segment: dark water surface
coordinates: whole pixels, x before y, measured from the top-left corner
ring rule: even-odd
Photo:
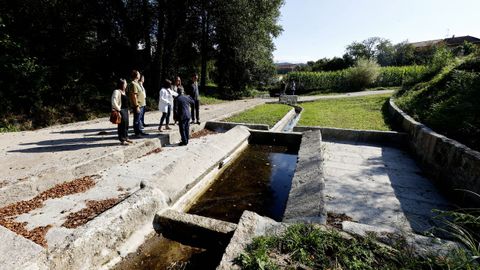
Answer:
[[[224,247],[220,247],[217,249],[205,249],[193,247],[181,244],[158,235],[156,235],[144,243],[137,252],[129,255],[120,263],[113,270],[181,270],[195,270],[193,269],[204,270],[215,269],[219,263],[223,254]]]
[[[209,217],[226,221],[237,223],[244,210],[249,210],[278,221],[282,219],[296,165],[298,155],[297,151],[283,146],[253,145],[249,145],[245,151],[240,157],[231,164],[226,169],[217,179],[214,183],[199,199],[191,208],[188,213]]]

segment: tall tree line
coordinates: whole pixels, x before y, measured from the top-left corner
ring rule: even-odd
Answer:
[[[12,114],[36,115],[57,109],[80,112],[96,104],[108,105],[105,99],[111,92],[115,79],[129,76],[131,69],[137,69],[146,75],[146,87],[155,98],[162,80],[178,75],[188,79],[193,72],[201,74],[202,87],[209,80],[217,83],[223,93],[232,94],[242,92],[248,87],[267,82],[275,73],[272,54],[274,48],[272,39],[280,34],[281,28],[277,23],[282,0],[99,0],[95,1],[67,0],[0,0],[0,57],[0,111],[1,115]]]

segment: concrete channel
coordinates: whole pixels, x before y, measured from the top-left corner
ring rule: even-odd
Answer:
[[[293,223],[300,222],[340,227],[349,233],[362,235],[369,231],[399,233],[406,236],[414,247],[423,250],[447,250],[459,246],[447,241],[434,242],[416,233],[423,233],[437,225],[433,221],[432,209],[450,209],[451,205],[425,176],[405,148],[409,146],[410,134],[394,132],[362,131],[319,127],[295,127],[302,109],[295,106],[274,126],[210,121],[198,127],[218,132],[192,141],[188,146],[180,149],[167,145],[177,139],[170,137],[161,150],[101,171],[94,176],[96,186],[84,193],[71,195],[46,201],[42,206],[34,211],[15,217],[19,222],[30,222],[29,227],[50,226],[46,237],[46,248],[38,245],[0,226],[0,237],[9,244],[0,246],[0,269],[114,269],[157,234],[185,245],[203,249],[220,249],[222,256],[218,258],[218,269],[239,269],[232,262],[255,236],[280,233]],[[298,150],[298,158],[282,219],[277,221],[245,210],[238,222],[229,222],[203,216],[185,213],[211,188],[218,176],[235,163],[249,145],[255,144],[277,146],[295,146]],[[88,202],[105,200],[117,198],[117,203],[85,224],[75,228],[65,228],[62,224],[66,217],[83,209]]]

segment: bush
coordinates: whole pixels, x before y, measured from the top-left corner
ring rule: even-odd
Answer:
[[[350,89],[355,90],[363,90],[374,83],[378,77],[380,72],[380,66],[375,61],[367,59],[359,59],[354,67],[348,69],[346,74],[346,78],[350,87]]]

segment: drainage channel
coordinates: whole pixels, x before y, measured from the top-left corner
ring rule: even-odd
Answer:
[[[237,223],[244,210],[253,211],[263,216],[267,216],[278,221],[282,219],[296,165],[298,149],[294,149],[294,147],[266,145],[257,145],[253,144],[248,146],[244,153],[220,175],[210,188],[193,204],[187,213],[213,218],[230,222]]]
[[[287,146],[277,145],[263,145],[251,143],[236,159],[229,162],[210,187],[191,206],[187,213],[237,223],[244,210],[250,210],[279,221],[282,219],[296,166],[299,146],[293,143]],[[119,270],[130,269],[134,270],[155,269],[215,269],[220,261],[227,243],[213,239],[207,243],[203,243],[201,247],[192,245],[181,240],[181,235],[172,237],[168,235],[164,236],[155,234],[151,237],[134,253],[129,255],[112,269]],[[171,237],[174,241],[165,237]]]

